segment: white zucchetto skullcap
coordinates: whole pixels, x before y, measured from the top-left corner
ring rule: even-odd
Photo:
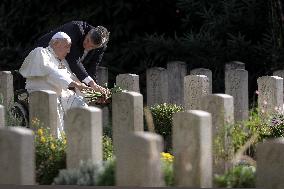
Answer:
[[[67,39],[68,43],[71,43],[71,39],[66,33],[62,32],[57,32],[57,33],[53,35],[52,39]]]

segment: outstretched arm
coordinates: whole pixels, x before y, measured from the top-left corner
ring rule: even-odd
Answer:
[[[66,60],[68,63],[71,70],[77,77],[80,81],[82,81],[87,77],[89,76],[85,68],[80,60],[81,56],[82,56],[81,51],[81,49],[77,47],[73,46],[72,46],[70,50],[70,53],[66,56]]]
[[[106,46],[96,49],[90,51],[86,57],[83,62],[84,67],[85,65],[86,70],[91,77],[96,81],[96,69],[101,63],[104,53],[106,49]]]

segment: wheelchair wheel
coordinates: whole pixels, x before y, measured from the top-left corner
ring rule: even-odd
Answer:
[[[19,102],[14,102],[14,107],[13,105],[12,111],[15,116],[20,119],[21,125],[19,126],[27,127],[28,129],[29,125],[29,117],[27,108],[22,104],[18,103]]]

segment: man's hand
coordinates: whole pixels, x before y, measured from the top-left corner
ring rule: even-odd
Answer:
[[[97,84],[93,81],[90,81],[88,84],[92,89],[98,92],[100,92],[106,96],[108,96],[110,93],[109,89],[107,89]]]
[[[92,90],[92,88],[85,85],[84,83],[78,82],[73,81],[73,82],[70,83],[68,87],[74,87],[80,90],[80,91],[85,89],[88,90]]]

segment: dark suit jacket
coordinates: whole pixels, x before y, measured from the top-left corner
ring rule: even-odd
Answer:
[[[39,38],[35,43],[34,48],[39,47],[47,47],[49,42],[54,34],[59,31],[64,32],[71,38],[72,44],[70,49],[70,53],[67,54],[66,59],[72,72],[77,76],[80,81],[84,80],[87,76],[91,76],[96,82],[96,66],[99,65],[103,56],[106,46],[89,51],[82,63],[78,60],[82,57],[84,51],[83,44],[84,39],[87,34],[93,27],[85,22],[81,21],[71,21],[53,30]]]

